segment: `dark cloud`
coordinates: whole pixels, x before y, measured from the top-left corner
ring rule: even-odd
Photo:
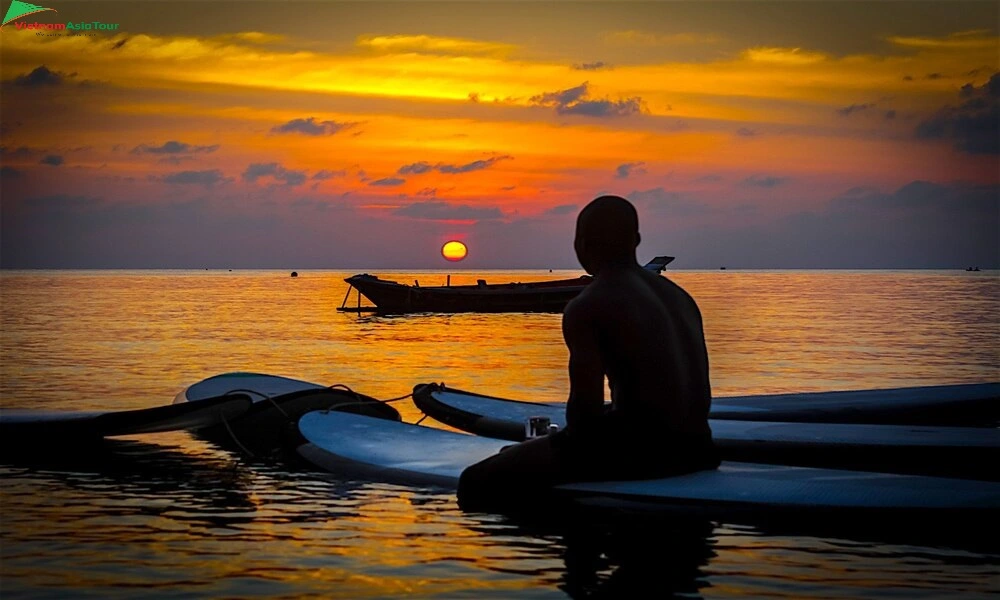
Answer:
[[[639,207],[650,212],[666,213],[672,216],[681,217],[707,214],[710,210],[709,206],[688,197],[678,192],[665,190],[662,186],[643,191],[635,190],[625,196]]]
[[[157,162],[176,166],[188,162],[193,162],[196,160],[193,156],[187,155],[181,155],[179,156],[167,156],[163,158],[158,159]]]
[[[13,80],[15,85],[27,87],[56,86],[63,84],[68,79],[75,76],[76,73],[68,74],[50,70],[45,65],[41,65],[27,74],[18,76]]]
[[[205,153],[212,153],[219,149],[220,145],[216,144],[212,145],[193,145],[176,141],[168,141],[159,146],[153,146],[141,144],[130,151],[134,154],[182,154]]]
[[[259,179],[263,177],[270,177],[288,186],[298,186],[305,182],[307,177],[305,171],[295,171],[289,170],[275,162],[270,163],[256,163],[249,165],[241,176],[243,180],[250,183],[254,183]]]
[[[336,171],[324,170],[317,171],[310,179],[317,180],[325,180],[330,179],[336,177],[345,177],[348,173],[344,170]]]
[[[946,77],[943,74],[939,73],[931,73],[926,75],[925,74],[925,79],[930,80],[936,80],[941,79]]]
[[[45,152],[44,150],[25,146],[20,146],[12,150],[5,146],[0,146],[0,156],[20,159],[29,158]]]
[[[547,209],[544,213],[545,215],[558,216],[570,214],[574,213],[578,210],[578,206],[573,204],[566,204],[564,205],[560,205]]]
[[[433,170],[434,166],[426,162],[419,162],[401,166],[396,173],[402,175],[419,174],[423,174]]]
[[[912,81],[915,79],[910,75],[906,75],[902,77],[903,81]]]
[[[434,167],[441,173],[446,174],[457,174],[486,169],[503,160],[509,160],[514,158],[508,155],[495,156],[488,159],[475,161],[460,165],[439,164]]]
[[[884,114],[884,118],[887,120],[891,120],[896,118],[897,114],[896,110],[887,110]]]
[[[588,82],[584,82],[579,86],[560,91],[544,93],[531,98],[530,101],[536,104],[544,106],[565,106],[577,102],[586,96],[588,92]]]
[[[634,174],[639,175],[646,173],[645,164],[644,162],[634,162],[632,163],[626,163],[619,165],[616,169],[616,173],[615,177],[619,179],[625,179]]]
[[[564,90],[545,93],[531,97],[530,100],[534,105],[554,108],[559,115],[577,115],[595,117],[623,117],[642,112],[642,101],[640,97],[634,97],[617,100],[589,98],[589,85],[587,81],[578,86]]]
[[[5,165],[0,166],[0,180],[7,178],[12,179],[20,177],[23,173],[19,170],[13,167]]]
[[[160,180],[167,184],[190,185],[198,185],[211,186],[226,180],[221,170],[215,169],[213,170],[191,171],[183,171],[163,176]]]
[[[426,197],[435,197],[437,193],[437,188],[424,188],[416,193],[417,196]]]
[[[754,137],[760,134],[758,131],[744,127],[737,130],[736,133],[738,136],[745,137]]]
[[[40,164],[42,164],[59,167],[65,162],[63,156],[50,154],[51,155],[47,155],[40,160]]]
[[[862,104],[853,104],[843,108],[837,109],[837,113],[843,116],[849,116],[853,113],[864,111],[875,107],[876,105],[873,103],[866,103]]]
[[[393,212],[394,215],[429,220],[477,220],[500,219],[503,215],[498,207],[475,207],[467,205],[453,205],[440,201],[425,201],[410,204],[400,207]]]
[[[389,187],[398,186],[404,184],[406,180],[402,178],[382,178],[369,183],[370,186],[380,186]]]
[[[486,169],[501,161],[514,158],[508,155],[501,155],[492,157],[488,159],[479,160],[459,165],[439,163],[433,165],[423,161],[402,166],[398,169],[397,174],[402,175],[420,175],[435,170],[443,174],[459,174]]]
[[[598,62],[589,63],[575,64],[571,67],[576,70],[593,71],[604,69],[611,69],[611,65],[608,64],[602,61],[596,61]]]
[[[505,186],[500,188],[501,191],[511,191],[517,188],[513,185],[510,186]]]
[[[923,139],[951,139],[958,150],[971,154],[1000,154],[1000,73],[995,73],[986,84],[978,87],[968,84],[962,87],[959,95],[963,102],[957,106],[946,106],[918,125],[915,132],[917,137]]]
[[[359,124],[356,122],[346,122],[340,123],[333,121],[316,121],[315,117],[295,119],[281,125],[272,128],[271,132],[277,134],[285,134],[298,133],[313,136],[332,135],[344,130],[349,129]]]
[[[787,183],[791,178],[785,177],[758,175],[753,175],[743,180],[742,184],[746,186],[756,187],[771,188]]]

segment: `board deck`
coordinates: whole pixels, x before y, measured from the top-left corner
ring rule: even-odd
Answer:
[[[786,394],[713,397],[710,416],[715,419],[778,422],[920,425],[978,427],[1000,427],[1000,383],[984,383],[939,386]],[[500,400],[505,399],[444,387],[445,391]],[[564,404],[523,402],[526,412],[537,406],[564,406]],[[419,384],[413,388],[415,393],[421,388],[440,384]]]
[[[796,423],[711,419],[709,423],[716,443],[724,459],[768,463],[927,474],[996,480],[1000,478],[1000,430],[988,428],[938,427],[919,425],[899,425]],[[425,386],[414,393],[414,402],[425,414],[455,428],[474,434],[514,441],[525,440],[525,421],[531,417],[545,417],[560,428],[565,427],[565,405],[515,401],[448,389],[443,390]]]
[[[191,430],[208,427],[238,418],[250,408],[252,401],[246,394],[234,394],[229,396],[209,398],[183,405],[174,404],[143,409],[119,411],[61,411],[10,410],[0,411],[0,432],[5,440],[31,441],[36,438],[50,443],[61,438],[97,438],[181,430]]]
[[[650,504],[672,508],[780,510],[862,510],[901,511],[1000,510],[1000,483],[919,476],[727,462],[717,470],[651,480],[579,483],[556,486],[558,490],[592,503],[615,505]],[[318,411],[305,414],[299,421],[299,429],[306,442],[297,450],[303,458],[321,468],[336,472],[353,472],[384,480],[455,487],[464,468],[498,452],[509,442],[333,411]]]
[[[217,375],[203,380],[189,386],[178,394],[174,399],[174,403],[181,403],[234,393],[243,393],[248,395],[256,402],[281,395],[308,390],[317,390],[326,389],[326,386],[286,377],[248,372],[234,372]]]

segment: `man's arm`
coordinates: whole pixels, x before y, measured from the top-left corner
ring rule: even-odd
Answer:
[[[597,339],[596,322],[591,318],[588,304],[573,300],[565,309],[563,321],[563,334],[570,353],[569,367],[570,391],[566,412],[567,425],[576,428],[586,427],[588,422],[599,418],[603,411],[604,399],[604,369]]]

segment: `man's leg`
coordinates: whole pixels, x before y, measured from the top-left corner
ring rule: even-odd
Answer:
[[[552,436],[545,436],[510,446],[499,453],[465,469],[461,475],[458,491],[459,506],[465,510],[483,510],[515,508],[531,505],[535,501],[539,501],[551,486],[565,480],[564,468],[553,451]]]

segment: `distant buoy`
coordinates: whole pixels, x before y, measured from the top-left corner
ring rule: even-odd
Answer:
[[[291,277],[296,278],[294,277],[298,277],[298,273],[294,271],[292,272],[291,273]]]

